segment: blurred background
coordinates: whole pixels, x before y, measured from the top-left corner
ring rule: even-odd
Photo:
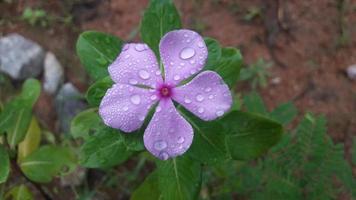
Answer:
[[[184,28],[196,30],[205,36],[217,39],[222,46],[231,46],[239,48],[244,58],[244,66],[236,92],[242,95],[253,90],[257,90],[264,100],[269,110],[283,102],[292,101],[299,110],[299,119],[305,111],[323,115],[327,118],[328,133],[334,142],[344,143],[345,159],[351,162],[353,138],[356,134],[356,0],[291,0],[287,1],[279,0],[176,0],[175,3],[181,15]],[[91,81],[81,65],[75,51],[75,45],[79,34],[86,30],[94,30],[113,34],[127,41],[139,41],[139,22],[149,0],[0,0],[0,40],[6,37],[6,42],[0,43],[0,59],[9,49],[9,42],[24,42],[29,49],[18,48],[13,55],[22,54],[24,50],[31,52],[34,60],[44,60],[43,64],[38,64],[38,68],[24,71],[20,60],[18,64],[19,73],[11,72],[2,65],[0,69],[0,100],[2,104],[18,92],[25,77],[36,77],[43,81],[44,90],[34,110],[42,128],[58,137],[69,130],[69,123],[74,115],[87,107],[84,100],[67,98],[84,94]],[[138,170],[137,161],[133,160],[105,175],[105,180],[102,172],[90,172],[92,180],[102,193],[97,199],[127,199],[131,189],[137,185],[149,171],[150,167],[136,171],[142,175],[138,180],[133,180],[137,175],[129,171]],[[59,191],[66,191],[60,199],[71,199],[75,190],[64,187],[62,183],[54,182]],[[353,174],[356,174],[356,168],[353,164]],[[345,200],[351,197],[338,197]],[[40,49],[41,53],[33,53]],[[113,186],[118,182],[120,186]]]

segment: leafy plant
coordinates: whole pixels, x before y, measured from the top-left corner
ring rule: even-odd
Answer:
[[[252,88],[255,89],[259,86],[260,87],[266,87],[267,85],[267,78],[271,75],[268,71],[269,68],[273,66],[271,62],[267,62],[262,58],[260,58],[254,63],[246,67],[241,69],[240,76],[240,80],[243,81],[249,81],[251,85]]]
[[[279,140],[283,131],[280,123],[268,117],[246,112],[234,110],[221,119],[211,122],[202,121],[180,106],[178,106],[179,113],[192,125],[195,134],[193,143],[185,155],[176,157],[165,161],[149,158],[154,161],[156,167],[153,171],[132,195],[131,199],[167,199],[171,200],[178,199],[183,200],[196,199],[200,193],[204,170],[203,166],[217,166],[232,160],[248,160],[256,158],[267,152],[269,148],[276,144]],[[116,58],[122,49],[123,40],[109,34],[91,31],[81,34],[76,45],[79,58],[91,77],[96,81],[88,90],[86,97],[92,108],[81,113],[74,119],[71,129],[73,137],[83,139],[83,143],[80,148],[80,164],[85,167],[92,168],[106,169],[123,163],[134,155],[145,156],[144,152],[143,137],[144,128],[129,134],[125,134],[119,130],[106,127],[98,116],[97,108],[106,92],[114,84],[109,76],[107,68]],[[171,0],[152,0],[144,13],[140,26],[141,39],[159,56],[158,48],[160,40],[167,32],[181,28],[181,21],[177,10]],[[221,47],[217,41],[211,38],[205,38],[209,54],[204,70],[211,70],[217,72],[224,80],[230,88],[234,87],[239,77],[239,73],[242,62],[242,57],[239,50],[231,47]],[[143,127],[147,126],[150,116],[144,123]],[[235,105],[238,109],[239,100]]]
[[[49,25],[50,20],[49,16],[45,10],[41,9],[33,9],[28,7],[23,11],[22,15],[22,19],[28,23],[33,26],[38,25],[45,27]]]

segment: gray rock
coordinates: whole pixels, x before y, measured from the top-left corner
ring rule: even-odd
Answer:
[[[70,123],[74,116],[86,108],[87,106],[82,97],[82,96],[78,90],[70,83],[65,83],[61,88],[58,92],[58,93],[55,100],[55,106],[59,122],[59,127],[61,132],[68,133],[70,128]]]
[[[40,74],[43,67],[44,53],[43,49],[37,44],[30,40],[26,39],[20,35],[15,33],[16,34],[11,34],[5,37],[0,38],[0,72],[7,74],[11,77],[16,80],[22,80],[31,77],[35,77]]]
[[[346,70],[347,76],[352,80],[356,80],[356,64],[349,66]]]
[[[44,91],[50,94],[55,94],[58,89],[58,88],[63,82],[64,73],[63,69],[61,65],[53,53],[49,52],[47,52],[44,62],[44,84],[43,82]]]

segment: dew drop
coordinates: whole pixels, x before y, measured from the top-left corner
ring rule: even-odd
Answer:
[[[222,110],[218,110],[216,113],[217,116],[220,117],[223,115],[224,115],[224,111]]]
[[[162,109],[159,105],[158,107],[157,105],[156,112],[160,112]]]
[[[185,97],[184,102],[188,104],[190,104],[192,102],[189,98]]]
[[[138,81],[134,79],[130,79],[129,82],[131,84],[137,84],[138,82]]]
[[[124,46],[122,50],[125,51],[129,49],[129,44],[128,44],[124,45]]]
[[[157,98],[157,96],[155,95],[153,95],[149,98],[152,100],[156,100]]]
[[[180,52],[180,58],[183,59],[187,59],[192,58],[195,54],[195,50],[189,47],[185,48]]]
[[[204,96],[200,94],[199,94],[196,96],[196,100],[200,102],[204,100]]]
[[[190,60],[190,63],[193,64],[195,63],[195,60]]]
[[[201,41],[199,41],[197,45],[199,46],[197,47],[203,48],[204,47],[204,43]]]
[[[146,46],[143,44],[136,44],[135,47],[136,50],[141,52],[142,51],[146,50]]]
[[[141,100],[140,96],[136,94],[137,95],[133,95],[130,97],[131,103],[132,103],[136,105],[140,104]]]
[[[213,89],[209,87],[208,87],[206,89],[205,87],[205,92],[209,92]]]
[[[180,136],[181,137],[178,137],[177,143],[181,144],[184,143],[185,140],[184,137]]]
[[[124,57],[127,59],[131,56],[129,54]]]
[[[175,79],[176,81],[180,79],[180,76],[179,75],[175,75],[174,77],[174,81]]]
[[[159,154],[159,158],[163,160],[167,160],[169,157],[168,153],[164,152],[162,152]]]
[[[207,98],[212,99],[215,97],[213,95],[208,95],[210,96]]]
[[[139,73],[140,78],[144,79],[145,80],[149,78],[150,78],[150,74],[145,70],[140,70]]]
[[[159,75],[161,75],[161,71],[159,70],[158,70],[154,73],[158,76]]]
[[[124,106],[122,109],[123,111],[127,111],[129,109],[128,106]]]
[[[198,110],[199,113],[203,113],[204,112],[204,108],[200,107]]]
[[[159,140],[154,143],[154,148],[159,151],[163,150],[163,149],[167,148],[167,143],[166,142],[162,140]]]
[[[140,116],[139,119],[140,121],[144,121],[145,117],[144,116]]]

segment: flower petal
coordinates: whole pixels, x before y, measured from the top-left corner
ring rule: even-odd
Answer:
[[[142,85],[149,86],[154,88],[158,82],[162,82],[162,78],[158,63],[153,51],[145,44],[141,43],[130,43],[124,45],[120,54],[117,58],[109,67],[109,72],[112,79],[117,83],[135,85]]]
[[[144,136],[144,144],[147,150],[160,159],[165,160],[169,158],[178,156],[184,154],[190,146],[192,142],[193,138],[193,130],[191,126],[177,111],[171,99],[167,100],[161,100],[158,106],[154,115],[145,131]]]
[[[99,109],[99,113],[105,124],[113,128],[119,129],[125,132],[131,132],[136,130],[141,127],[148,112],[151,107],[157,100],[157,96],[150,90],[144,89],[129,85],[123,84],[114,84],[113,87],[108,90],[105,95],[101,102]]]
[[[223,115],[227,111],[229,110],[232,104],[232,97],[228,87],[223,81],[223,80],[216,72],[210,71],[204,71],[197,76],[190,82],[182,86],[178,87],[174,89],[174,95],[173,99],[182,105],[187,109],[202,119],[206,121],[213,120]]]
[[[160,50],[160,55],[165,68],[165,79],[168,84],[177,84],[183,80],[195,74],[201,70],[204,66],[208,55],[207,47],[202,37],[197,33],[193,31],[183,29],[179,30],[168,32],[161,40],[159,48]]]

